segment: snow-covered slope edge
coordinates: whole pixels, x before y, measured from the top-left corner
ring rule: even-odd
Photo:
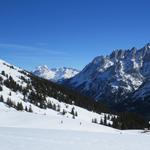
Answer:
[[[91,118],[94,117],[98,119],[104,118],[104,114],[98,115],[100,114],[93,113],[79,107],[75,107],[79,115],[79,116],[74,119],[73,119],[71,114],[70,113],[66,113],[66,115],[62,115],[62,114],[56,111],[50,109],[44,110],[40,111],[42,110],[36,108],[33,106],[32,106],[34,111],[35,112],[31,113],[23,111],[19,112],[16,110],[11,108],[7,108],[4,104],[0,103],[0,119],[4,121],[1,122],[0,120],[0,127],[8,127],[27,128],[47,129],[68,130],[84,131],[99,132],[119,132],[118,130],[105,126],[97,124],[91,123]],[[69,106],[69,108],[72,108],[72,106]],[[63,107],[63,105],[60,106]]]
[[[79,73],[79,71],[75,69],[71,68],[64,67],[56,69],[57,68],[51,68],[53,69],[48,68],[45,64],[44,66],[39,66],[34,70],[31,72],[35,75],[41,77],[45,79],[50,80],[56,82],[66,79],[72,78],[73,77]]]

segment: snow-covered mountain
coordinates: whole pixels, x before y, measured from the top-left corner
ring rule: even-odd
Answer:
[[[72,68],[68,68],[64,67],[60,68],[56,69],[58,68],[50,68],[52,69],[48,68],[45,64],[44,66],[39,66],[34,70],[31,72],[35,75],[41,77],[45,79],[46,79],[56,82],[62,80],[71,78],[78,74],[80,72],[77,70]]]
[[[0,59],[0,111],[3,115],[7,112],[13,113],[17,114],[17,110],[26,113],[33,113],[43,115],[48,115],[52,119],[58,120],[58,122],[69,119],[78,120],[79,124],[81,122],[92,124],[92,119],[98,123],[102,120],[104,123],[104,118],[108,118],[106,123],[109,125],[112,125],[112,118],[115,116],[111,114],[101,113],[97,113],[90,111],[95,109],[91,107],[92,101],[72,91],[65,89],[61,86],[47,80],[37,77],[26,71],[8,63]],[[14,123],[14,120],[9,119],[9,123]],[[26,123],[21,122],[18,124],[22,124],[23,127]],[[54,120],[55,125],[52,127],[56,127],[56,124],[59,126]],[[9,113],[6,113],[6,117],[7,115]],[[5,123],[3,121],[4,125],[5,127]],[[100,108],[99,111],[100,112]]]
[[[128,128],[133,128],[133,124],[135,124],[135,128],[142,128],[148,126],[148,122],[141,118],[137,119],[137,116],[132,116],[124,114],[126,116],[113,115],[111,111],[102,103],[96,102],[92,99],[88,97],[82,95],[74,91],[56,83],[38,77],[29,72],[12,65],[0,59],[0,111],[8,112],[10,110],[14,110],[19,112],[34,113],[38,114],[49,115],[51,119],[56,116],[60,119],[59,122],[63,123],[63,120],[70,119],[77,120],[81,125],[82,123],[87,124],[87,122],[90,124],[94,123],[98,124],[105,125],[117,128],[120,128],[119,124],[123,124],[121,128],[127,127]],[[127,122],[132,118],[132,126]],[[25,125],[21,123],[23,127]],[[11,122],[14,123],[14,120]],[[128,117],[129,116],[129,120]]]
[[[74,149],[72,150],[81,149],[85,149],[89,150],[102,148],[106,149],[110,149],[110,144],[112,150],[120,150],[120,147],[126,148],[124,150],[136,149],[140,149],[149,150],[149,133],[145,133],[141,130],[129,131],[123,131],[115,129],[114,128],[102,125],[103,123],[111,126],[113,124],[113,120],[119,117],[113,114],[103,113],[96,113],[96,111],[100,110],[100,105],[94,102],[90,103],[86,97],[83,97],[74,92],[64,90],[63,87],[56,84],[52,82],[34,76],[28,72],[24,70],[14,66],[0,59],[0,141],[1,149],[6,150],[10,150],[10,146],[14,150],[27,150],[25,149],[32,150],[52,149],[56,150],[61,149],[65,150]],[[83,108],[85,105],[86,109]],[[140,141],[138,143],[135,141]]]
[[[97,57],[90,63],[77,75],[66,82],[64,84],[68,85],[73,88],[79,91],[96,99],[97,101],[102,100],[106,101],[110,103],[119,103],[129,98],[133,100],[134,101],[138,99],[143,99],[148,96],[150,97],[150,44],[146,44],[143,48],[139,49],[133,48],[129,50],[117,50],[113,51],[110,55],[106,56],[99,56]]]

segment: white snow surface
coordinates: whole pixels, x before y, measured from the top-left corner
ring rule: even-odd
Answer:
[[[150,134],[143,133],[137,130],[132,130],[122,131],[100,125],[89,123],[83,120],[81,125],[80,121],[76,119],[66,118],[62,116],[52,114],[44,115],[37,114],[24,112],[19,112],[13,109],[8,108],[0,103],[0,143],[1,147],[0,149],[5,150],[27,150],[25,149],[32,150],[43,150],[47,149],[58,150],[75,150],[79,149],[94,150],[100,149],[105,150],[149,150],[150,144],[149,140],[150,138]],[[60,122],[63,121],[63,123]]]
[[[149,140],[150,138],[150,133],[142,133],[142,131],[136,130],[132,130],[122,131],[100,125],[89,123],[82,120],[82,124],[80,124],[81,120],[76,119],[66,118],[63,116],[52,113],[46,115],[42,114],[29,113],[25,112],[19,112],[13,109],[7,108],[4,104],[0,103],[0,141],[1,149],[4,150],[36,150],[52,149],[53,150],[75,150],[79,149],[94,150],[98,149],[107,150],[149,150],[150,144]]]
[[[39,66],[34,70],[32,71],[33,73],[34,74],[45,79],[46,79],[56,82],[60,80],[68,79],[73,77],[79,73],[79,71],[75,69],[71,68],[63,67],[56,69],[58,68],[47,68],[49,67],[45,65],[43,66]]]

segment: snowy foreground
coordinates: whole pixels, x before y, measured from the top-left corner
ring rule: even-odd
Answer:
[[[2,150],[49,150],[47,149],[54,150],[95,150],[99,149],[104,150],[149,150],[150,144],[150,136],[144,135],[128,134],[124,134],[97,132],[83,132],[79,131],[63,130],[58,130],[38,129],[34,129],[14,128],[0,128],[0,146]]]
[[[0,116],[0,149],[3,150],[49,150],[91,150],[95,150],[99,149],[104,150],[149,150],[150,146],[150,134],[146,133],[141,133],[141,131],[122,131],[100,125],[98,125],[84,121],[81,122],[79,119],[75,119],[67,118],[63,116],[54,114],[52,115],[48,114],[46,115],[38,114],[23,112],[19,112],[9,108],[7,110],[4,106],[4,110],[1,105]]]

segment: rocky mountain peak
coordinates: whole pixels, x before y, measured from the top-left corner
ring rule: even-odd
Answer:
[[[134,47],[132,49],[128,50],[124,50],[120,49],[113,51],[110,55],[106,56],[99,56],[93,59],[93,61],[86,66],[78,75],[69,80],[66,84],[77,90],[78,90],[88,95],[93,97],[97,100],[104,100],[104,99],[110,102],[114,103],[122,101],[128,97],[130,95],[139,89],[150,75],[150,44],[148,43],[143,48],[139,49],[138,49]]]

